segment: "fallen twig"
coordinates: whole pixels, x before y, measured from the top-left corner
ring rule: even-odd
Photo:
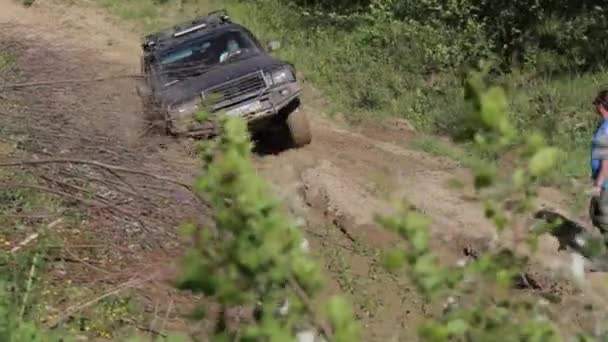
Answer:
[[[153,318],[149,325],[149,329],[153,329],[155,324],[158,317],[158,309],[159,303],[156,299],[154,309]]]
[[[105,201],[103,202],[109,201],[106,198],[94,192],[84,188],[65,182],[49,177],[45,175],[40,175],[41,178],[49,182],[54,183],[57,185],[62,187],[71,189],[97,198],[101,201]]]
[[[314,324],[319,331],[325,338],[325,339],[330,341],[333,340],[333,335],[331,329],[328,328],[324,321],[321,320],[317,315],[313,305],[307,295],[301,287],[297,280],[293,278],[289,278],[288,282],[290,286],[294,291],[299,300],[300,300],[310,315],[312,319]]]
[[[85,249],[92,248],[90,249],[97,248],[101,248],[101,249],[110,247],[106,244],[83,244],[81,245],[49,245],[45,247],[51,249],[63,249],[68,247],[72,249]]]
[[[91,181],[99,183],[109,189],[113,189],[135,197],[140,197],[149,202],[154,203],[150,201],[148,197],[143,194],[139,191],[135,190],[131,190],[133,186],[128,186],[129,189],[125,189],[125,187],[122,187],[120,183],[112,181],[108,179],[104,179],[84,174],[82,175],[72,175],[66,172],[65,171],[65,175],[69,175],[71,177],[83,178]],[[124,184],[125,180],[121,180],[122,184]]]
[[[143,326],[135,321],[136,320],[128,319],[123,319],[126,323],[130,324],[140,331],[150,333],[150,334],[162,337],[166,337],[168,336],[160,331],[155,330],[151,327],[147,327]]]
[[[161,325],[161,329],[160,330],[161,332],[165,330],[165,326],[171,312],[173,304],[173,299],[171,299],[168,306],[165,316]]]
[[[99,272],[107,274],[111,274],[112,273],[99,267],[95,266],[90,262],[82,259],[77,256],[68,249],[64,247],[63,251],[70,255],[73,260],[78,263],[82,263],[84,265],[90,268]],[[66,258],[61,258],[64,259]]]
[[[118,75],[102,77],[85,79],[68,79],[64,80],[42,81],[31,82],[12,84],[0,85],[0,89],[12,89],[28,87],[32,87],[50,85],[66,84],[83,83],[92,83],[104,81],[108,80],[112,80],[134,78],[141,78],[141,75],[133,74],[128,74],[126,75]]]
[[[32,241],[38,238],[39,234],[40,233],[35,233],[31,235],[30,235],[24,240],[18,244],[18,245],[11,249],[10,253],[14,254],[15,253],[22,248],[28,244]]]
[[[17,219],[40,220],[49,218],[50,217],[58,215],[56,214],[28,214],[3,214],[2,216],[7,218],[16,219]]]
[[[158,275],[158,272],[144,278],[132,279],[118,286],[112,290],[107,292],[100,296],[94,298],[84,303],[69,307],[65,310],[65,314],[52,321],[45,326],[50,329],[55,328],[61,323],[77,312],[89,307],[106,298],[119,293],[122,291],[153,279]]]
[[[30,269],[25,293],[23,299],[23,303],[19,314],[19,318],[21,321],[24,317],[25,311],[31,290],[38,260],[39,254],[35,254],[32,260],[32,264]]]
[[[29,188],[35,190],[41,191],[58,196],[69,199],[77,201],[89,206],[104,209],[110,209],[115,211],[125,216],[133,219],[143,226],[145,225],[137,216],[122,209],[106,201],[103,202],[98,200],[86,199],[63,192],[49,188],[41,186],[30,184],[23,184],[3,183],[0,184],[6,188]]]
[[[178,185],[192,191],[192,186],[178,180],[171,178],[154,174],[144,171],[131,169],[123,167],[112,165],[90,160],[74,159],[43,159],[39,160],[17,161],[5,163],[1,163],[0,167],[11,167],[27,165],[38,165],[59,163],[72,164],[93,165],[107,170],[111,172],[121,172],[139,175],[146,176],[159,180],[164,181]]]

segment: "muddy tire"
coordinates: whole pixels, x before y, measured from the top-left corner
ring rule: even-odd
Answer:
[[[145,83],[139,82],[136,85],[136,92],[141,100],[143,116],[144,121],[145,125],[144,130],[146,135],[160,135],[167,134],[167,128],[165,124],[164,120],[158,111],[153,104],[151,100],[152,93],[150,88]]]
[[[304,111],[299,108],[297,108],[289,114],[285,122],[288,128],[293,144],[297,147],[299,147],[307,145],[311,142],[312,138],[309,122],[307,116]]]
[[[145,131],[150,135],[168,135],[168,128],[165,121],[156,108],[148,102],[142,100],[143,117],[145,125],[146,126]]]

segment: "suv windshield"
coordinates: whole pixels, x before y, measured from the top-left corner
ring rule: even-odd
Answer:
[[[160,69],[164,84],[167,85],[174,83],[180,80],[201,75],[210,68],[218,64],[231,62],[255,50],[256,46],[252,40],[242,32],[238,30],[229,30],[202,36],[171,48],[163,52],[159,57]]]

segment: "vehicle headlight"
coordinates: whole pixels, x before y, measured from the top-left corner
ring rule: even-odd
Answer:
[[[290,69],[288,68],[282,68],[272,72],[271,76],[273,84],[276,85],[294,81],[294,76]]]

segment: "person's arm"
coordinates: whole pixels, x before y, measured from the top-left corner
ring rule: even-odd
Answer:
[[[598,175],[594,183],[594,188],[595,186],[596,190],[601,190],[603,184],[606,179],[608,179],[608,160],[601,160],[600,169],[598,173]]]
[[[600,168],[597,176],[595,180],[593,185],[596,192],[601,190],[604,183],[608,178],[608,127],[602,129],[598,138],[597,143],[595,154],[595,158],[600,160]]]

